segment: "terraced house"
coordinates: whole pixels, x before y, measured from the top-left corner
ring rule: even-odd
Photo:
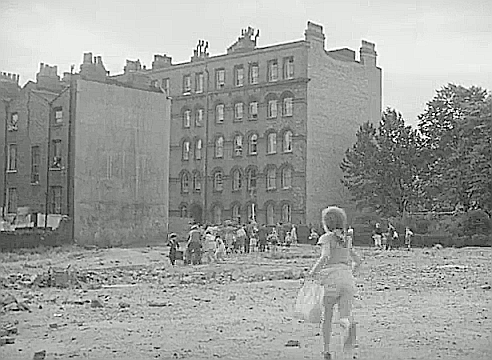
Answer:
[[[357,128],[365,121],[378,122],[381,114],[381,69],[376,66],[375,44],[362,40],[359,59],[355,58],[355,51],[346,48],[329,51],[325,50],[325,36],[321,26],[308,22],[304,39],[287,43],[257,48],[258,33],[250,28],[243,30],[237,41],[228,48],[226,54],[210,57],[207,42],[200,41],[190,62],[175,64],[167,55],[155,55],[151,69],[142,69],[140,63],[128,62],[124,76],[147,75],[172,98],[170,161],[170,216],[192,217],[199,222],[208,221],[218,223],[226,219],[238,219],[244,222],[253,216],[261,223],[291,222],[301,224],[318,222],[321,208],[329,204],[349,205],[340,181],[341,175],[339,164],[346,148],[354,142]]]

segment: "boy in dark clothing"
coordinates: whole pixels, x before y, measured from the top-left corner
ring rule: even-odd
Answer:
[[[169,244],[170,248],[169,253],[169,258],[171,263],[173,267],[175,266],[176,256],[177,252],[179,248],[179,244],[177,239],[177,235],[175,233],[171,233],[169,237]]]

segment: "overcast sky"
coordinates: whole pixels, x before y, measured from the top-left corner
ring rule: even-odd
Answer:
[[[78,71],[84,52],[92,52],[94,56],[101,55],[107,69],[113,74],[121,73],[126,59],[140,59],[143,64],[150,67],[154,54],[168,54],[176,62],[188,61],[199,39],[209,40],[209,52],[213,55],[222,54],[237,38],[243,28],[250,26],[261,31],[257,45],[262,46],[302,39],[308,19],[324,26],[327,49],[348,47],[358,51],[362,39],[375,42],[379,65],[383,70],[383,107],[390,106],[401,112],[408,123],[415,124],[417,116],[439,88],[450,82],[466,86],[477,85],[492,91],[492,0],[350,0],[340,1],[286,0],[272,1],[200,0],[155,1],[77,0],[0,0],[0,70],[21,74],[21,85],[34,78],[41,62],[58,66],[60,76],[74,63]]]

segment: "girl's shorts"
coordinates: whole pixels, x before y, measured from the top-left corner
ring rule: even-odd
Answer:
[[[356,290],[355,281],[351,270],[348,265],[341,265],[336,267],[324,269],[320,272],[321,278],[321,283],[324,287],[324,296],[335,300],[342,296],[347,296],[352,297],[356,295]]]

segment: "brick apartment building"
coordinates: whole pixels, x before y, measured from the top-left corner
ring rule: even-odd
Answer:
[[[378,122],[381,114],[381,69],[377,67],[375,45],[362,40],[359,61],[351,49],[325,50],[325,34],[321,26],[308,22],[303,40],[259,48],[257,44],[258,33],[248,27],[224,55],[209,56],[207,43],[200,41],[190,62],[175,64],[167,55],[155,55],[151,70],[142,68],[140,62],[127,61],[125,73],[114,78],[134,84],[147,81],[149,77],[172,97],[171,124],[169,199],[170,216],[192,217],[199,222],[209,221],[217,223],[225,219],[239,219],[244,222],[254,214],[260,223],[292,222],[300,224],[319,223],[320,210],[329,204],[350,205],[340,181],[342,175],[339,166],[345,150],[354,142],[357,129],[365,121]]]
[[[35,224],[38,214],[67,215],[73,222],[73,237],[81,243],[128,243],[160,236],[167,230],[168,204],[170,101],[164,93],[154,87],[132,87],[109,78],[101,58],[85,53],[79,74],[65,73],[62,81],[57,74],[57,67],[42,64],[34,82],[29,82],[9,101],[4,102],[3,124],[5,144],[5,158],[2,174],[3,216],[10,220],[19,215],[19,209],[28,209],[33,227],[44,224]]]

